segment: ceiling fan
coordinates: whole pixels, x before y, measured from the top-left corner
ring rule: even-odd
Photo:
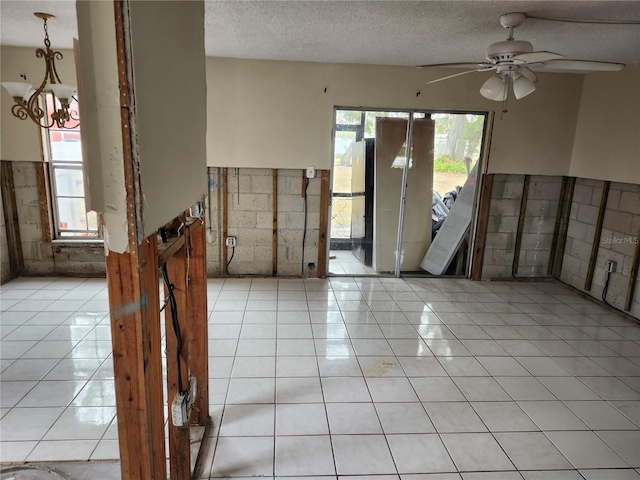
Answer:
[[[480,90],[481,95],[488,99],[496,101],[506,101],[511,78],[512,90],[516,99],[521,99],[535,91],[535,84],[538,79],[534,71],[574,73],[587,73],[597,71],[620,71],[625,65],[621,63],[617,63],[581,60],[567,60],[560,54],[544,51],[533,51],[532,43],[522,40],[515,40],[513,36],[514,29],[522,24],[527,17],[525,13],[510,13],[500,16],[500,24],[510,32],[507,40],[491,44],[487,49],[486,56],[487,61],[478,63],[452,63],[423,65],[418,68],[437,67],[462,68],[472,68],[466,71],[427,82],[429,84],[476,72],[485,72],[495,70],[496,74],[484,83]]]

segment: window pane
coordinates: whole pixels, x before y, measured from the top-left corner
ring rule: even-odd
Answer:
[[[58,168],[54,167],[55,174],[56,188],[57,195],[61,196],[84,197],[84,190],[82,170],[65,168]]]
[[[58,198],[58,212],[59,230],[87,230],[87,221],[85,207],[84,198]]]
[[[96,212],[95,211],[91,211],[87,213],[88,225],[89,230],[93,230],[97,231],[98,225],[98,217]]]
[[[80,131],[68,131],[54,130],[52,129],[49,134],[51,146],[51,157],[54,162],[58,161],[81,162],[82,160],[82,155],[80,137]]]

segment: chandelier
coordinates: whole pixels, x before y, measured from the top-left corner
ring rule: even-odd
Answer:
[[[37,88],[28,83],[20,82],[2,82],[2,86],[6,89],[13,98],[15,102],[11,110],[13,115],[22,120],[29,118],[42,128],[52,128],[55,124],[57,128],[76,128],[79,124],[79,119],[76,112],[69,107],[71,103],[75,98],[76,87],[62,83],[57,73],[55,61],[63,58],[62,54],[58,51],[51,49],[48,33],[47,20],[56,17],[50,14],[37,12],[35,16],[43,20],[44,24],[44,48],[36,48],[36,57],[45,59],[45,73],[43,81]],[[47,101],[43,97],[48,94],[52,94],[52,109],[48,116],[41,101]]]

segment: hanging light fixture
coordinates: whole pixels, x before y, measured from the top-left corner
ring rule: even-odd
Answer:
[[[480,90],[481,95],[488,99],[496,101],[502,101],[506,99],[508,89],[507,76],[503,74],[495,74],[484,83]]]
[[[45,73],[43,81],[37,88],[28,83],[20,82],[2,82],[2,86],[6,89],[13,98],[15,102],[11,110],[13,115],[21,120],[30,119],[42,128],[49,128],[55,125],[59,128],[77,128],[79,120],[75,111],[71,110],[70,105],[74,98],[76,87],[72,85],[62,84],[56,69],[55,61],[64,58],[59,51],[51,50],[48,32],[47,20],[56,17],[50,14],[37,12],[35,16],[43,20],[44,24],[44,49],[40,48],[36,49],[36,57],[45,59]],[[47,119],[46,111],[40,106],[40,96],[50,93],[53,95],[53,110]]]

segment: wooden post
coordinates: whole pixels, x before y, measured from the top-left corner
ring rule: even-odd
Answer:
[[[156,236],[152,235],[133,252],[120,254],[110,251],[106,257],[106,265],[111,317],[111,328],[120,454],[122,478],[128,480],[165,480],[166,476],[161,350],[161,336],[159,318],[157,249]]]
[[[278,256],[278,201],[277,197],[278,195],[278,169],[272,169],[272,213],[273,217],[272,230],[272,276],[277,276]]]
[[[636,242],[633,260],[631,269],[629,279],[626,298],[624,307],[626,311],[630,311],[632,303],[634,291],[640,265],[640,228],[636,237]]]
[[[179,326],[181,339],[180,366],[178,366],[177,350],[178,346],[176,333],[173,326],[174,319],[169,304],[165,309],[166,352],[167,372],[167,399],[169,406],[179,391],[178,377],[179,371],[182,378],[182,387],[185,392],[188,388],[189,378],[189,352],[190,334],[188,326],[187,291],[187,250],[184,243],[177,252],[166,260],[166,268],[169,280],[173,287],[173,292],[177,306],[177,322]],[[188,422],[181,426],[174,426],[170,418],[169,423],[169,449],[172,453],[170,457],[170,479],[189,479],[191,474],[190,469],[190,438]],[[165,297],[170,294],[165,284]]]
[[[592,246],[585,283],[584,291],[590,291],[592,284],[600,242],[600,240],[606,208],[611,181],[604,181],[601,199],[599,209],[597,220],[595,228]]]
[[[50,215],[48,197],[48,177],[49,179],[47,164],[46,162],[35,162],[36,174],[36,178],[41,225],[42,227],[42,240],[46,243],[51,243],[52,237]]]
[[[547,269],[547,275],[552,277],[553,271],[553,266],[555,262],[555,259],[562,218],[563,207],[568,185],[567,177],[563,176],[560,193],[559,195],[556,213],[556,217],[550,252]]]
[[[471,275],[471,279],[478,281],[482,279],[482,273],[487,230],[493,182],[494,174],[484,174],[482,177],[482,183],[480,193],[478,212],[478,216],[472,263]]]
[[[13,173],[12,162],[8,161],[0,161],[1,179],[1,189],[3,208],[8,246],[8,253],[10,266],[10,270],[12,277],[18,276],[24,268],[24,262],[20,232],[19,225]]]
[[[222,207],[222,229],[221,227],[222,235],[221,241],[222,253],[222,258],[221,273],[227,275],[227,249],[226,245],[228,217],[228,170],[226,166],[222,170]]]
[[[567,233],[568,229],[572,204],[574,189],[575,189],[576,177],[570,177],[568,181],[567,192],[564,202],[561,231],[559,237],[559,241],[553,267],[553,276],[559,278],[561,274]]]
[[[189,368],[191,375],[197,379],[197,395],[193,407],[190,420],[191,424],[205,426],[209,416],[208,363],[207,297],[206,270],[206,230],[204,222],[198,221],[188,229],[189,234],[188,267],[188,280],[187,303],[189,330]]]
[[[522,196],[518,224],[515,241],[514,252],[514,256],[512,264],[512,276],[518,276],[519,260],[525,219],[526,217],[526,211],[530,181],[530,175],[525,175],[524,179]]]
[[[326,277],[327,265],[327,256],[328,222],[330,186],[329,184],[330,174],[329,170],[324,169],[320,171],[321,186],[320,189],[320,203],[319,226],[318,259],[318,263],[317,270],[319,279]]]

